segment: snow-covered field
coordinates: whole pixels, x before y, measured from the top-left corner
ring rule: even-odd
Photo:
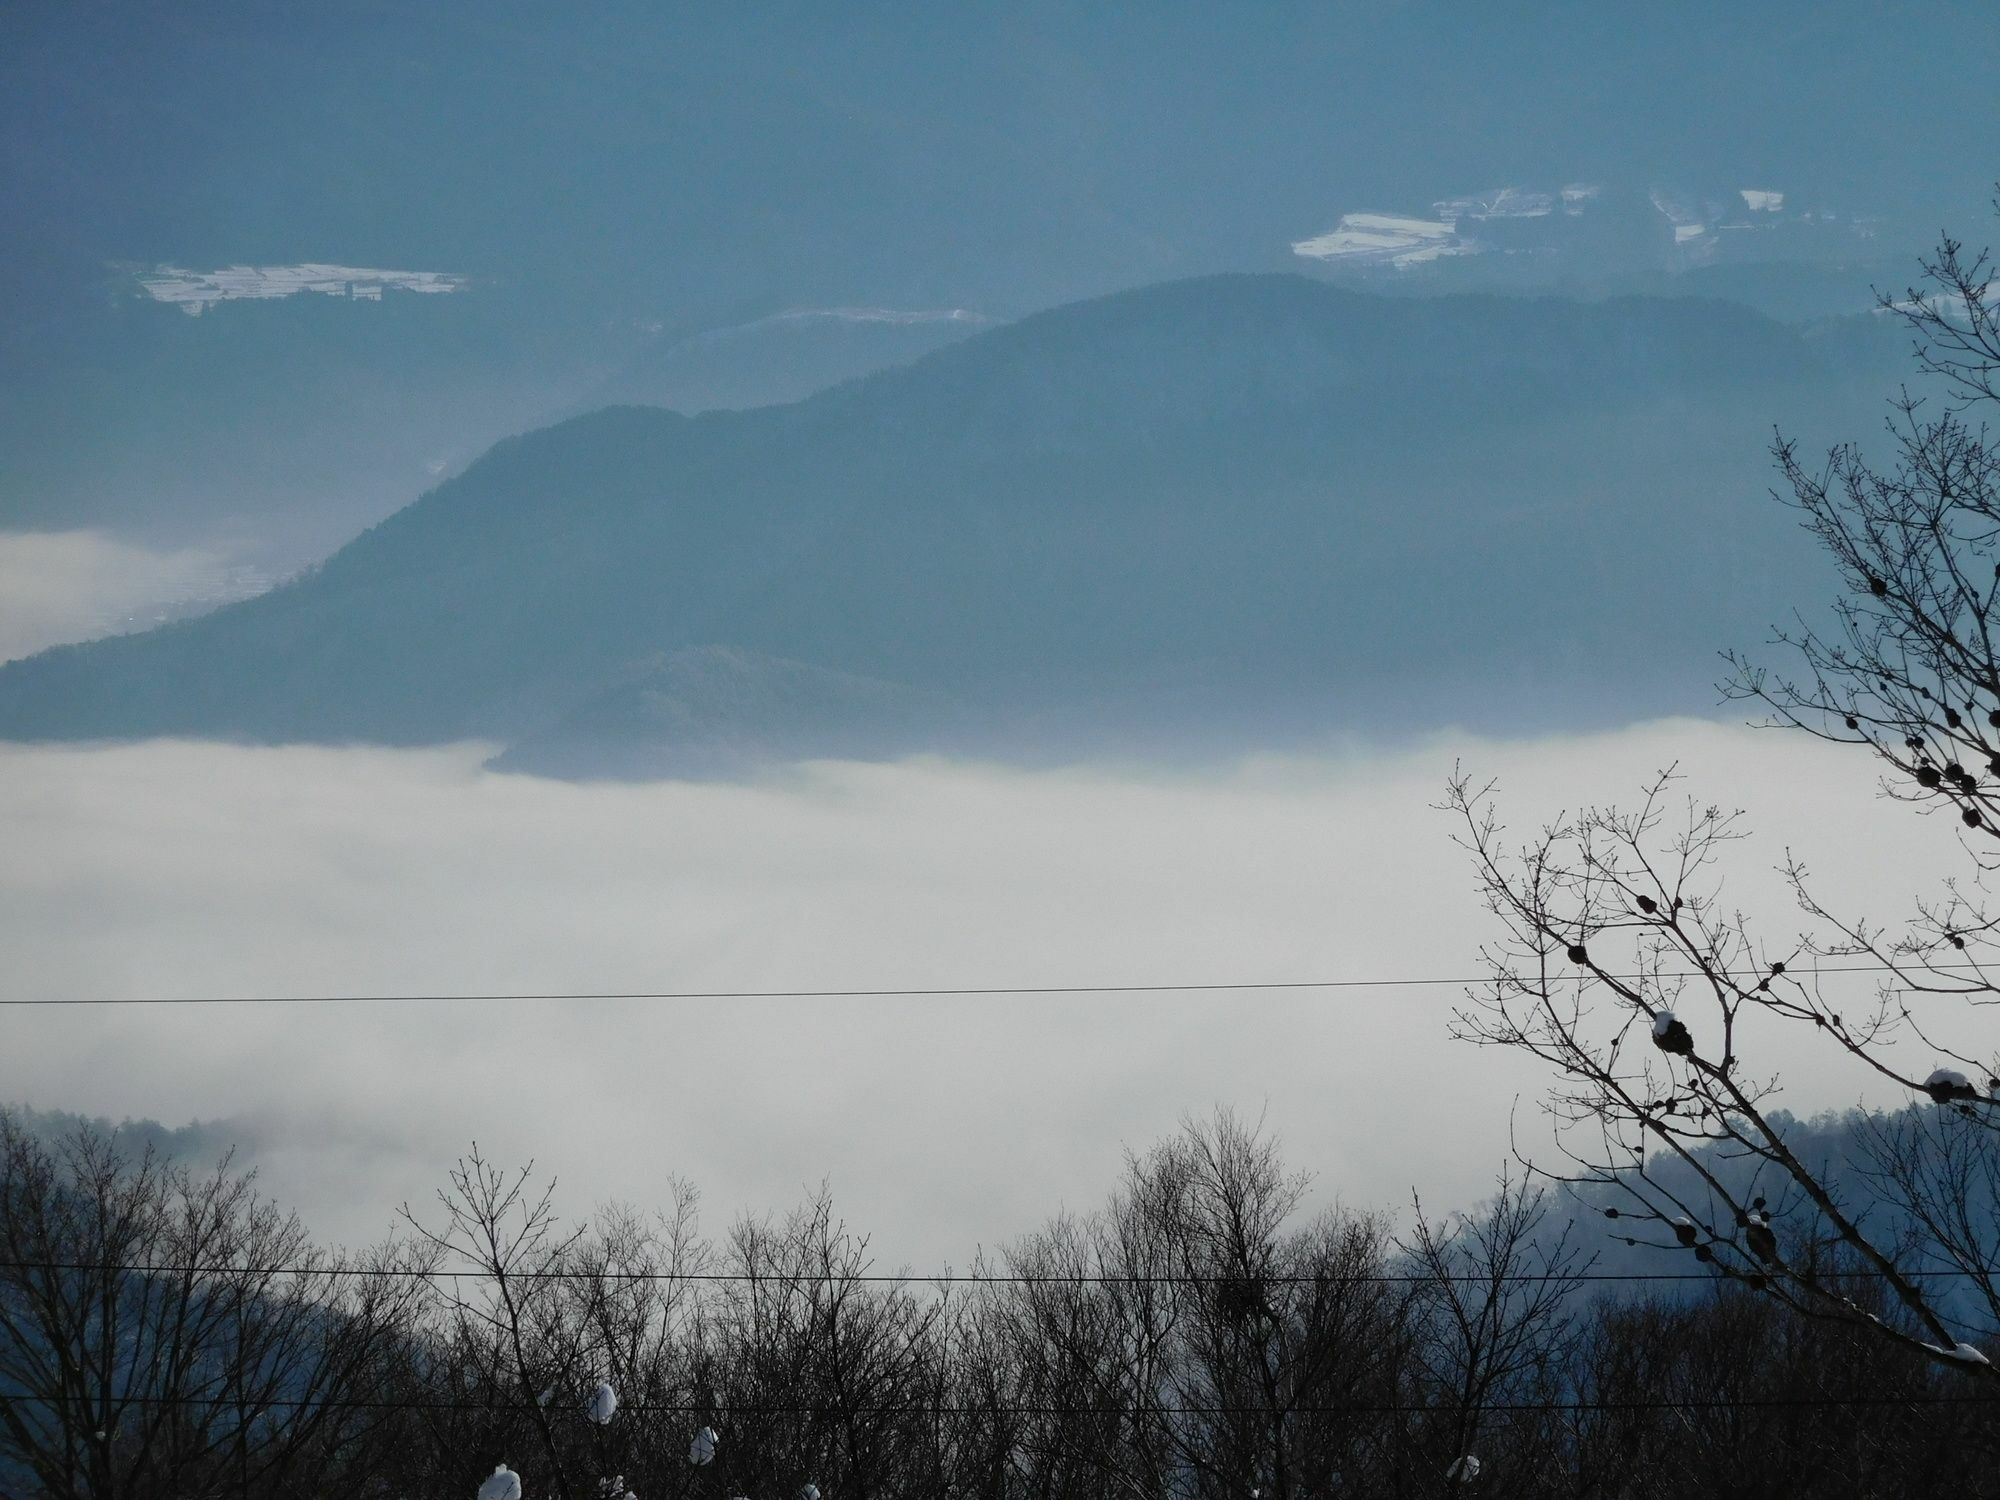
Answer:
[[[994,320],[972,310],[963,308],[933,309],[900,309],[865,306],[838,307],[801,309],[779,314],[762,321],[772,323],[824,321],[858,323],[879,323],[903,326],[942,323],[988,324]]]
[[[1455,222],[1368,213],[1344,214],[1334,229],[1324,234],[1293,243],[1293,253],[1304,258],[1355,263],[1380,263],[1400,267],[1419,264],[1446,256],[1477,253],[1477,247],[1458,238]]]
[[[1562,220],[1622,211],[1597,182],[1572,182],[1552,191],[1508,185],[1434,200],[1428,217],[1372,212],[1345,213],[1330,231],[1292,243],[1294,255],[1328,264],[1409,268],[1457,255],[1542,253],[1563,243]],[[1841,226],[1837,233],[1865,235],[1866,221],[1813,210],[1787,212],[1787,192],[1772,188],[1741,188],[1713,199],[1670,186],[1654,185],[1643,200],[1627,200],[1643,215],[1645,201],[1665,220],[1677,262],[1701,261],[1716,253],[1720,231],[1772,230],[1781,223]],[[1516,230],[1511,243],[1481,240],[1475,232],[1482,226],[1545,219],[1554,220],[1546,239],[1525,243]]]
[[[138,277],[139,284],[152,299],[177,305],[196,317],[212,304],[230,300],[268,300],[309,293],[378,302],[388,289],[427,294],[445,294],[463,289],[468,279],[451,273],[352,267],[325,263],[308,263],[286,266],[233,265],[204,273],[165,263]]]
[[[1514,187],[1504,187],[1481,193],[1437,202],[1433,207],[1438,218],[1455,222],[1464,219],[1530,218],[1547,216],[1554,209],[1555,197],[1549,193],[1529,191]]]

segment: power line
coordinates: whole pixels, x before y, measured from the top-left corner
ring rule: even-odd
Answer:
[[[507,1279],[520,1282],[559,1281],[677,1282],[795,1286],[882,1284],[913,1287],[931,1285],[1110,1286],[1131,1285],[1234,1286],[1399,1285],[1449,1283],[1530,1285],[1601,1283],[1719,1282],[1730,1279],[1720,1272],[1552,1272],[1438,1275],[1421,1272],[1373,1272],[1331,1275],[1287,1275],[949,1272],[931,1273],[609,1270],[550,1269],[507,1272]],[[190,1277],[257,1277],[300,1276],[427,1280],[492,1278],[484,1269],[431,1269],[391,1267],[138,1265],[109,1262],[53,1262],[0,1259],[0,1271],[39,1271],[47,1273],[106,1273]],[[2000,1267],[1914,1269],[1895,1273],[1906,1280],[2000,1276]],[[1801,1269],[1807,1277],[1829,1284],[1885,1278],[1889,1273],[1867,1268],[1821,1272]],[[1776,1267],[1769,1274],[1782,1276],[1788,1272]]]
[[[1304,980],[992,986],[671,991],[581,991],[350,993],[148,996],[37,996],[0,998],[0,1007],[122,1007],[196,1005],[334,1005],[367,1004],[666,1001],[818,999],[978,998],[983,997],[1312,991],[1440,987],[1470,987],[1492,984],[1495,975]],[[1643,982],[1708,978],[1766,979],[1770,970],[1762,969],[1609,973],[1580,972],[1575,978]],[[1894,972],[1899,966],[1879,962],[1828,966],[1788,973],[1793,980],[1829,975]],[[1926,972],[1978,971],[1978,965],[1932,965]]]
[[[980,1404],[907,1402],[898,1404],[621,1402],[618,1413],[699,1416],[831,1415],[836,1416],[892,1415],[989,1416],[1011,1415],[1129,1417],[1134,1411],[1150,1416],[1297,1415],[1426,1415],[1450,1408],[1406,1403],[1250,1406],[1213,1404],[1137,1405]],[[1485,1403],[1476,1408],[1483,1413],[1572,1414],[1595,1412],[1950,1406],[2000,1405],[2000,1394],[1932,1395],[1613,1400]],[[102,1405],[237,1407],[259,1412],[270,1410],[460,1411],[490,1413],[523,1413],[561,1409],[522,1402],[410,1401],[129,1394],[94,1397],[80,1395],[73,1399],[89,1413]],[[66,1406],[71,1398],[0,1393],[0,1405]]]

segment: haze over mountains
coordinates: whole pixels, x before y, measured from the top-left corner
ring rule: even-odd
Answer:
[[[870,3],[801,18],[785,8],[601,5],[560,30],[523,4],[403,11],[340,0],[303,17],[253,0],[169,11],[115,1],[16,7],[0,60],[0,182],[14,207],[0,232],[0,486],[0,535],[90,529],[89,543],[200,558],[202,578],[308,577],[210,619],[0,672],[0,733],[33,737],[181,733],[423,742],[475,733],[512,747],[505,764],[629,775],[734,756],[965,747],[1233,746],[1337,730],[1707,707],[1707,654],[1800,598],[1783,514],[1758,500],[1769,424],[1828,439],[1869,432],[1902,366],[1868,302],[1944,224],[1979,212],[1987,167],[1935,147],[1992,112],[1982,81],[2000,43],[1969,3],[1926,12],[1956,40],[1958,67],[1910,70],[1875,6],[1792,3],[1609,17],[1552,0],[1503,17],[1420,3],[1274,7],[1255,27],[1195,5],[1130,15],[1056,4],[919,14]],[[1612,648],[1603,621],[1646,613],[1643,652]],[[79,617],[156,619],[160,600],[127,600]]]
[[[1981,4],[1941,3],[1902,23],[1865,4],[1698,5],[1612,17],[1549,0],[1501,16],[1441,3],[1267,6],[1254,27],[1215,7],[956,6],[935,13],[867,3],[801,15],[779,6],[593,5],[552,36],[542,11],[516,2],[403,9],[361,0],[297,9],[244,0],[194,7],[27,2],[9,8],[0,50],[0,385],[0,530],[96,525],[156,545],[214,545],[280,571],[321,556],[505,436],[613,400],[693,407],[763,404],[921,350],[854,322],[719,347],[710,336],[791,311],[963,309],[999,320],[1113,290],[1211,272],[1300,268],[1292,249],[1354,214],[1431,217],[1446,203],[1494,253],[1451,258],[1396,290],[1512,286],[1653,290],[1694,263],[1651,194],[1699,213],[1748,189],[1784,194],[1783,217],[1833,215],[1784,249],[1785,273],[1679,282],[1781,311],[1853,311],[1941,226],[1981,212],[1989,169],[1942,144],[1989,121],[1996,41]],[[311,263],[457,278],[454,295],[218,303],[198,319],[152,299],[146,279]],[[1514,206],[1574,183],[1602,188],[1559,245],[1509,239],[1548,222],[1491,213],[1509,183]],[[1951,40],[1954,67],[1910,69],[1899,25]]]
[[[1786,515],[1763,494],[1762,454],[1775,422],[1815,440],[1871,427],[1902,360],[1901,338],[1879,317],[1802,331],[1729,304],[1687,299],[1382,298],[1288,276],[1235,276],[1172,283],[1053,310],[792,405],[698,416],[615,407],[508,441],[296,582],[213,615],[0,667],[0,734],[18,738],[178,735],[419,743],[480,736],[516,746],[508,764],[568,774],[647,774],[736,760],[927,749],[1233,749],[1307,736],[1464,723],[1483,727],[1706,707],[1716,647],[1759,639],[1775,615],[1819,593]]]

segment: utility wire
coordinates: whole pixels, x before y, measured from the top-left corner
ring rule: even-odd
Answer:
[[[201,995],[102,997],[74,996],[0,998],[0,1006],[39,1006],[314,1005],[446,1003],[568,1002],[906,998],[962,998],[1026,996],[1211,993],[1480,986],[1493,983],[1495,975],[1272,981],[1016,986],[788,989],[767,990],[396,993],[332,993],[277,995]],[[1768,968],[1730,970],[1609,973],[1580,972],[1576,977],[1638,982],[1709,978],[1770,978]],[[1904,967],[1879,962],[1828,966],[1787,973],[1794,980],[1825,975],[1892,972]],[[1980,971],[1976,964],[1928,966],[1927,972]]]
[[[1822,1397],[1788,1397],[1686,1400],[1676,1399],[1490,1403],[1479,1406],[1480,1412],[1549,1414],[1595,1412],[1946,1406],[1988,1406],[2000,1404],[2000,1394]],[[620,1401],[617,1413],[749,1416],[776,1415],[1023,1415],[1128,1417],[1135,1408],[1118,1405],[1085,1406],[999,1403],[976,1405],[912,1402],[889,1405],[802,1404],[652,1403]],[[558,1409],[521,1402],[320,1400],[214,1396],[128,1396],[77,1397],[87,1410],[114,1405],[240,1407],[259,1412],[278,1409],[522,1413]],[[1363,1403],[1328,1405],[1281,1405],[1276,1409],[1288,1415],[1433,1414],[1441,1408],[1410,1403]],[[1270,1415],[1273,1407],[1179,1404],[1137,1408],[1148,1416]],[[0,1405],[64,1406],[69,1398],[0,1394]]]
[[[793,1286],[870,1283],[904,1286],[947,1285],[1107,1286],[1128,1285],[1407,1285],[1443,1282],[1481,1284],[1717,1282],[1730,1279],[1718,1272],[1554,1272],[1436,1275],[1418,1272],[1311,1275],[1148,1274],[892,1273],[588,1270],[509,1271],[506,1279],[525,1282],[561,1281],[685,1282]],[[0,1271],[39,1271],[47,1273],[107,1273],[188,1277],[320,1276],[330,1278],[491,1279],[492,1272],[478,1269],[425,1269],[388,1267],[272,1266],[261,1267],[137,1265],[103,1262],[55,1262],[0,1260]],[[2000,1267],[1915,1269],[1896,1273],[1905,1279],[1978,1278],[2000,1275]],[[1805,1272],[1827,1283],[1882,1279],[1890,1273],[1858,1267],[1852,1270]],[[1770,1274],[1788,1274],[1781,1266]]]

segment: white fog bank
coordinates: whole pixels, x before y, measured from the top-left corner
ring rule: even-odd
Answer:
[[[151,549],[97,530],[81,529],[55,532],[0,531],[0,663],[49,648],[148,627],[192,611],[260,591],[270,580],[204,548]]]
[[[576,786],[481,771],[482,746],[411,752],[163,743],[111,748],[0,748],[0,996],[15,998],[841,989],[1205,983],[1473,975],[1489,926],[1438,800],[1454,759],[1503,781],[1502,802],[1518,832],[1581,801],[1627,797],[1654,769],[1679,759],[1693,796],[1747,807],[1759,839],[1738,849],[1732,891],[1780,943],[1798,919],[1767,873],[1789,844],[1821,873],[1827,893],[1888,919],[1960,860],[1950,827],[1878,801],[1867,761],[1793,736],[1677,720],[1606,735],[1501,743],[1448,734],[1407,753],[1256,762],[1204,777],[1090,769],[1037,773],[944,762],[813,766],[759,785]],[[1543,1080],[1517,1060],[1447,1039],[1456,988],[873,999],[515,1002],[0,1010],[0,1099],[119,1117],[237,1119],[254,1131],[266,1188],[302,1206],[317,1231],[352,1242],[379,1236],[400,1200],[421,1201],[467,1141],[559,1174],[572,1213],[611,1197],[657,1203],[670,1173],[702,1185],[714,1224],[743,1208],[784,1207],[822,1178],[891,1264],[957,1262],[1111,1186],[1125,1145],[1143,1146],[1217,1101],[1264,1113],[1325,1196],[1358,1205],[1470,1202],[1503,1162],[1511,1110],[1530,1123]],[[1855,1081],[1785,1061],[1799,1111],[1854,1101]]]

